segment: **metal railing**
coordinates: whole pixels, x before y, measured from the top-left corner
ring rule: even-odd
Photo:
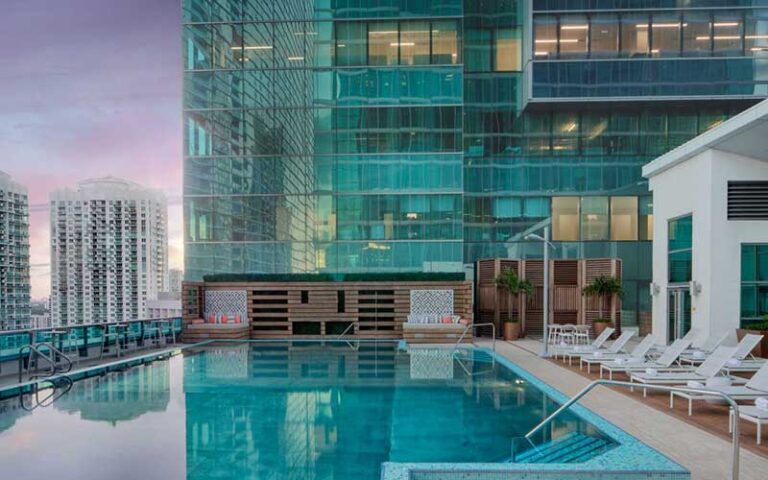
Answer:
[[[725,400],[733,410],[733,419],[734,417],[732,436],[732,450],[731,473],[730,480],[738,480],[739,476],[739,459],[740,447],[739,424],[739,405],[733,398],[722,392],[714,390],[687,388],[689,387],[676,387],[660,385],[642,384],[642,387],[667,392],[676,392],[719,397]],[[592,382],[571,398],[526,434],[524,438],[530,441],[531,437],[540,431],[556,417],[564,411],[576,403],[594,388],[601,385],[605,385],[632,388],[638,387],[638,384],[629,382],[603,379],[599,379]]]
[[[50,370],[46,376],[51,376],[57,373],[67,373],[72,370],[73,363],[71,359],[65,354],[56,348],[50,343],[45,342],[22,346],[19,350],[18,373],[19,383],[22,383],[24,371],[24,358],[25,350],[28,350],[26,370],[28,376],[34,359],[35,371],[35,375],[28,378],[33,379],[39,378],[39,359],[42,358],[50,365]],[[65,369],[59,370],[57,358],[63,359],[66,363]],[[43,352],[41,347],[47,349],[50,355]]]
[[[54,380],[49,379],[31,384],[32,392],[28,394],[32,403],[28,405],[25,401],[25,395],[20,393],[19,397],[20,408],[30,412],[40,407],[48,407],[60,398],[68,393],[73,386],[74,382],[70,377],[63,375]],[[50,393],[42,398],[40,396],[40,392],[47,389],[40,387],[45,384],[50,384]],[[64,385],[63,390],[59,391],[61,387],[57,384],[60,382]]]
[[[495,324],[488,322],[490,323],[470,324],[466,326],[466,327],[457,341],[454,346],[454,350],[457,350],[468,332],[471,330],[474,331],[474,328],[491,326],[492,330],[492,349],[495,353],[496,349],[496,329]]]

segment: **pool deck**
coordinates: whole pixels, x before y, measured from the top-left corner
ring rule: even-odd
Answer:
[[[722,480],[730,477],[731,442],[720,433],[705,430],[699,425],[663,411],[649,401],[643,401],[642,394],[637,391],[631,394],[604,387],[599,387],[587,396],[580,403],[612,423],[690,470],[693,480]],[[496,349],[498,353],[548,384],[568,395],[573,395],[590,383],[593,378],[579,373],[577,365],[574,369],[552,361],[543,360],[535,354],[541,349],[541,342],[533,340],[521,340],[513,343],[496,341]],[[741,449],[741,480],[765,480],[768,476],[768,458],[747,447]],[[742,443],[755,445],[754,429],[746,429],[746,422],[741,422],[746,431],[742,434]],[[491,341],[475,339],[476,346],[491,348]],[[720,418],[727,434],[727,413]],[[668,395],[661,395],[664,401],[668,401]]]

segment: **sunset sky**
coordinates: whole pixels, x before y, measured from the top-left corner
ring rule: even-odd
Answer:
[[[52,189],[74,185],[80,180],[111,175],[163,190],[169,198],[170,267],[181,267],[183,263],[181,192],[182,174],[180,20],[180,0],[3,0],[0,28],[0,168],[28,188],[31,207],[30,225],[33,298],[47,297],[50,291],[48,194]]]

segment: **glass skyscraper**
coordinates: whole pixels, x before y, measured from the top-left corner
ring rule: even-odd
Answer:
[[[481,257],[540,257],[542,244],[524,241],[525,234],[551,223],[556,258],[621,257],[625,290],[623,325],[650,315],[652,204],[641,166],[768,95],[768,1],[658,0],[184,0],[184,79],[186,277],[195,281],[210,273],[258,273],[459,271]]]

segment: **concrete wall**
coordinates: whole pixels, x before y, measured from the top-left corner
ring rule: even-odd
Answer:
[[[740,252],[742,243],[768,242],[768,221],[727,221],[727,184],[729,180],[745,180],[768,179],[768,162],[721,151],[710,149],[651,178],[649,182],[654,198],[653,282],[660,287],[660,292],[652,297],[653,330],[657,343],[667,342],[667,289],[668,267],[667,245],[669,221],[689,214],[693,214],[693,253],[692,280],[702,285],[698,296],[692,296],[692,327],[700,330],[701,334],[695,343],[702,343],[706,337],[733,330],[739,326],[740,304]]]

